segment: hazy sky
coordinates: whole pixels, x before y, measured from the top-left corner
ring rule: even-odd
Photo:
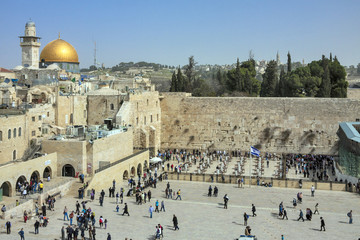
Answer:
[[[230,64],[235,62],[238,56],[241,60],[247,60],[251,48],[257,60],[273,60],[279,50],[282,62],[286,62],[287,51],[291,52],[293,61],[308,61],[320,59],[322,54],[329,55],[330,51],[345,65],[355,65],[360,62],[360,0],[303,0],[299,1],[255,0],[184,0],[180,1],[166,0],[89,1],[72,0],[52,1],[45,0],[39,1],[1,0],[0,23],[1,27],[0,48],[0,67],[11,68],[21,64],[21,52],[18,36],[23,35],[25,24],[30,18],[36,23],[37,35],[41,37],[41,50],[48,43],[56,38],[61,31],[61,38],[72,44],[78,52],[81,67],[87,67],[93,63],[94,49],[94,40],[97,44],[97,60],[107,66],[112,66],[123,61],[145,61],[171,65],[185,65],[189,56],[194,55],[198,64]]]

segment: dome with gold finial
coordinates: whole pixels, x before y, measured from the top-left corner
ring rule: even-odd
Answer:
[[[72,72],[79,72],[79,62],[78,55],[74,47],[69,43],[64,40],[60,39],[60,34],[59,38],[49,43],[45,46],[41,52],[40,57],[40,68],[42,64],[43,65],[47,66],[55,63],[57,65],[61,68],[67,71]]]

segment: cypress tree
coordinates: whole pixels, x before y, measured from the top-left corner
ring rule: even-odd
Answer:
[[[263,75],[263,83],[262,81],[260,96],[263,97],[272,97],[276,96],[276,87],[278,79],[277,70],[277,64],[275,60],[271,60],[268,64],[266,68],[265,72]]]
[[[177,78],[177,92],[183,92],[185,90],[184,87],[184,78],[181,71],[180,66],[178,67]]]
[[[327,98],[330,97],[331,91],[331,86],[330,73],[328,64],[326,62],[325,66],[319,91],[319,97]]]
[[[288,52],[287,57],[288,57],[287,62],[287,71],[289,74],[292,70],[291,57],[290,52]]]
[[[170,92],[177,92],[177,78],[174,70],[172,77],[171,82]]]

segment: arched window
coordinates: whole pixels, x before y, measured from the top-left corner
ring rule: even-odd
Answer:
[[[13,160],[16,160],[16,150],[14,150],[13,153]]]
[[[8,132],[8,139],[11,139],[11,129],[9,129]]]
[[[114,104],[111,103],[110,106],[110,110],[114,110]]]
[[[17,135],[16,132],[17,129],[15,127],[13,130],[13,138],[16,138]]]
[[[2,141],[2,131],[0,131],[0,141]]]
[[[19,138],[20,137],[22,133],[21,132],[22,128],[21,130],[21,127],[19,127],[18,134]]]

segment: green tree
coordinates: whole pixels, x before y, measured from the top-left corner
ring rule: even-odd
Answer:
[[[176,78],[177,80],[177,90],[175,91],[180,92],[181,92],[185,91],[184,86],[184,77],[181,71],[181,69],[179,65]]]
[[[286,81],[285,76],[286,78],[286,74],[284,70],[284,66],[282,64],[280,74],[279,81],[277,85],[277,96],[282,97],[286,96],[285,95],[286,85]]]
[[[331,92],[330,96],[334,98],[346,98],[347,96],[347,91],[348,83],[346,80],[346,73],[345,69],[339,62],[336,56],[335,56],[333,61],[329,64],[330,77],[331,83]]]
[[[331,95],[331,88],[330,73],[328,65],[328,63],[326,63],[323,74],[319,91],[318,96],[324,98],[329,98]]]
[[[170,92],[176,92],[178,91],[177,86],[177,78],[175,72],[175,70],[172,75],[170,90]]]
[[[185,70],[185,74],[186,78],[184,80],[184,91],[189,92],[191,92],[192,88],[192,85],[195,79],[195,67],[196,63],[194,59],[194,56],[190,56],[188,60],[189,60],[188,65],[184,66]]]
[[[275,60],[271,60],[267,65],[267,66],[263,75],[263,81],[261,85],[261,89],[260,94],[261,97],[272,97],[276,96],[276,92],[275,92],[278,79],[277,70],[277,64]]]
[[[287,57],[287,71],[289,74],[292,70],[292,68],[291,57],[290,52],[288,52]]]

